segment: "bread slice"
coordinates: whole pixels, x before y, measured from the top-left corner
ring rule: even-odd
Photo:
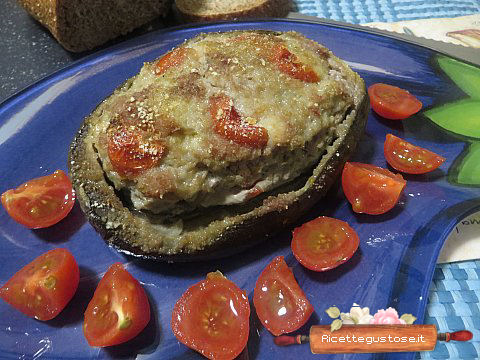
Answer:
[[[230,20],[242,18],[263,17],[285,17],[291,9],[291,0],[233,0],[229,1],[219,0],[205,0],[201,1],[195,0],[175,0],[174,9],[178,19],[184,22],[195,22],[225,20]]]
[[[172,0],[84,0],[80,1],[62,0],[18,0],[21,5],[37,20],[48,29],[61,45],[66,49],[73,52],[79,52],[92,49],[118,36],[123,35],[144,24],[160,16],[165,16],[170,9]]]
[[[238,252],[293,224],[322,198],[335,181],[363,133],[368,113],[368,98],[363,80],[344,63],[323,46],[295,32],[277,32],[257,30],[202,34],[186,42],[152,63],[145,63],[139,74],[125,82],[87,118],[72,143],[69,155],[69,170],[79,203],[91,223],[109,244],[126,253],[148,258],[170,261],[186,261],[215,258]],[[215,108],[219,93],[231,99],[227,108]],[[245,141],[259,138],[256,130],[264,128],[269,140],[265,143]],[[222,199],[236,199],[240,201],[217,202],[217,194]],[[237,197],[245,190],[251,196]]]

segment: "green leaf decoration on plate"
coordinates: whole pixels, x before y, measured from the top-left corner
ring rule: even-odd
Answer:
[[[458,86],[473,99],[480,100],[480,70],[476,67],[462,62],[449,57],[441,57],[438,59],[438,63],[441,68],[448,76]]]
[[[330,318],[338,318],[340,315],[340,311],[338,307],[333,306],[333,307],[328,308],[325,312],[329,315]]]
[[[406,314],[408,313],[401,315],[400,319],[404,320],[406,323],[407,324],[411,325],[412,324],[417,320],[417,318],[411,314]]]
[[[476,138],[480,139],[480,100],[466,99],[436,107],[424,112],[424,115],[431,119],[435,123],[442,128],[456,134],[472,138]]]
[[[449,181],[464,186],[480,186],[480,68],[446,56],[439,56],[437,59],[439,66],[452,81],[470,97],[458,101],[434,107],[424,112],[424,115],[441,128],[458,137],[469,144],[460,156],[449,169],[448,177]]]
[[[457,171],[454,175],[454,181],[460,184],[465,185],[480,185],[480,142],[473,142],[467,149],[460,161],[458,166],[456,166]]]
[[[331,324],[331,326],[330,331],[333,332],[339,330],[342,326],[343,325],[342,320],[338,319],[335,319]]]

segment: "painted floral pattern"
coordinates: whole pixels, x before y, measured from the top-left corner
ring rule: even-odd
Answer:
[[[439,56],[437,60],[440,67],[445,73],[467,96],[466,98],[439,106],[433,108],[423,113],[438,126],[448,133],[467,143],[464,151],[456,160],[449,170],[448,177],[449,181],[454,184],[472,186],[480,186],[480,70],[479,68],[445,56]]]
[[[330,307],[326,311],[330,318],[334,319],[331,324],[331,332],[341,329],[342,325],[363,325],[361,324],[394,325],[396,324],[405,325],[413,324],[417,318],[411,314],[403,314],[400,318],[398,313],[394,308],[390,307],[386,309],[380,309],[373,315],[370,314],[370,309],[367,307],[362,307],[355,302],[348,313],[341,312],[338,307],[334,306]]]

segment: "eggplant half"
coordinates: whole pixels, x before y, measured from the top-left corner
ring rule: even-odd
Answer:
[[[368,109],[368,100],[363,79],[323,46],[295,32],[247,31],[231,32],[203,34],[191,39],[154,61],[144,64],[138,75],[128,80],[98,106],[85,120],[71,145],[69,156],[69,172],[82,209],[91,223],[108,244],[127,254],[170,262],[205,260],[229,255],[243,250],[292,225],[322,198],[335,181],[364,131]]]

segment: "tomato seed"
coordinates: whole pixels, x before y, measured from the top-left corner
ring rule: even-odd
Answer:
[[[119,327],[120,330],[122,330],[126,329],[130,327],[132,323],[132,320],[128,317],[126,317],[122,322]]]
[[[53,289],[55,287],[56,283],[56,278],[53,276],[49,276],[45,279],[44,284],[44,286],[48,289]]]

